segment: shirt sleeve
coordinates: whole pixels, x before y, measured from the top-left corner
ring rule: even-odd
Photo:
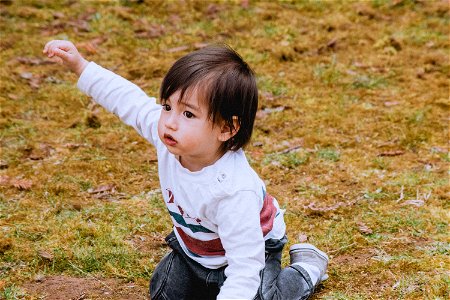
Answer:
[[[220,201],[217,213],[218,231],[225,253],[228,264],[225,270],[225,275],[227,278],[221,288],[217,299],[253,299],[257,292],[260,284],[260,271],[264,268],[265,262],[265,245],[260,224],[260,200],[254,192],[248,191],[240,191],[232,197]]]
[[[135,128],[138,133],[154,145],[159,142],[157,130],[157,124],[160,116],[161,106],[156,103],[156,99],[152,97],[148,97],[139,87],[118,75],[92,62],[90,62],[81,75],[78,81],[77,85],[80,90],[94,99],[98,103],[108,110],[116,115],[125,123]]]

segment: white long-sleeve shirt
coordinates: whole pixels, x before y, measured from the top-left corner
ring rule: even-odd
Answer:
[[[267,193],[264,183],[249,165],[242,149],[234,152],[229,150],[215,163],[196,172],[192,172],[182,166],[176,156],[170,153],[158,136],[157,125],[162,107],[156,103],[156,99],[148,96],[137,86],[112,72],[90,62],[79,78],[78,85],[79,89],[88,95],[127,124],[135,128],[139,134],[155,146],[157,151],[159,176],[163,197],[174,225],[174,231],[182,248],[189,257],[207,268],[214,269],[227,265],[225,269],[226,280],[221,288],[217,299],[251,299],[256,295],[260,282],[259,272],[265,265],[265,246],[264,241],[270,238],[281,239],[285,233],[285,225],[282,212],[276,200]]]

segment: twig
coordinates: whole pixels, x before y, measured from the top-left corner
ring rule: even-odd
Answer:
[[[397,203],[404,199],[404,193],[403,195],[404,188],[403,184],[401,187],[400,196],[398,200],[396,201]]]
[[[277,154],[285,154],[293,151],[298,149],[302,147],[301,145],[296,145],[298,146],[294,146],[284,150],[277,152]]]
[[[89,277],[97,281],[112,292],[113,290],[106,284],[95,277],[87,273],[75,265],[71,262],[69,260],[69,263],[72,267],[76,269],[88,277]]]

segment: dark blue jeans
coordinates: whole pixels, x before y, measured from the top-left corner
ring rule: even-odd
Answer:
[[[211,300],[216,299],[220,289],[226,278],[224,274],[225,266],[218,269],[208,269],[186,256],[178,242],[173,231],[166,239],[167,243],[173,249],[161,261],[156,268],[150,281],[150,294],[151,300]],[[314,286],[307,272],[299,266],[293,265],[281,270],[281,258],[282,250],[287,239],[285,238],[281,240],[270,240],[266,241],[266,247],[265,268],[260,272],[261,280],[261,285],[253,300],[291,300],[307,299],[314,292]]]

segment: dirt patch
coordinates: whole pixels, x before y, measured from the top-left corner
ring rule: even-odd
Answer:
[[[39,299],[52,300],[64,300],[71,299],[75,300],[92,299],[101,299],[128,300],[147,299],[148,292],[146,288],[135,284],[131,282],[127,282],[117,279],[105,279],[83,278],[79,278],[63,276],[49,276],[51,277],[39,278],[34,282],[24,284],[23,287],[28,294]]]
[[[365,252],[359,252],[351,254],[343,254],[338,256],[334,256],[332,260],[334,264],[339,265],[354,265],[358,266],[366,264],[374,254],[369,251]]]

